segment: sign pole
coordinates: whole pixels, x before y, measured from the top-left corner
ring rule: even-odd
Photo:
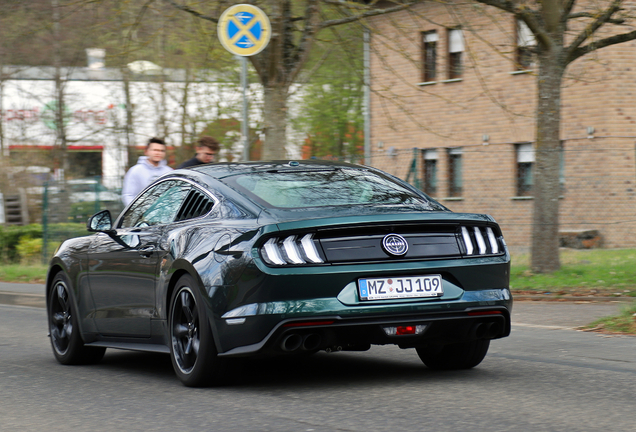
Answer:
[[[271,25],[268,17],[260,8],[247,4],[238,4],[230,7],[223,12],[218,22],[217,29],[220,42],[229,52],[241,58],[241,78],[243,102],[241,132],[243,136],[243,161],[249,161],[249,127],[248,114],[247,91],[248,82],[247,77],[247,61],[246,57],[258,54],[267,46],[271,37]]]
[[[244,55],[240,57],[241,63],[241,70],[242,92],[243,101],[242,106],[243,112],[241,130],[242,128],[243,144],[243,161],[250,161],[250,152],[249,146],[250,142],[249,135],[248,112],[247,87],[248,87],[247,72],[247,59]]]

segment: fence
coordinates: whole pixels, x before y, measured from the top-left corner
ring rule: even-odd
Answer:
[[[101,177],[91,177],[93,178],[75,179],[64,181],[47,181],[42,188],[41,202],[42,208],[42,252],[43,262],[47,261],[57,245],[65,239],[87,234],[85,227],[88,218],[98,211],[108,209],[115,216],[119,214],[123,208],[120,189],[105,188],[104,183],[109,184],[108,180]],[[119,184],[118,180],[110,183]]]

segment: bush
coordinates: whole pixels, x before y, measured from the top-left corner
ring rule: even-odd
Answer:
[[[37,263],[41,261],[42,253],[42,248],[43,242],[41,238],[33,238],[21,237],[16,247],[19,258],[21,264],[33,264]]]
[[[0,226],[0,260],[5,263],[17,263],[25,259],[30,260],[36,256],[38,247],[41,258],[43,251],[43,229],[41,224],[32,224],[24,226]],[[66,239],[88,235],[85,224],[71,223],[60,223],[47,225],[47,247],[45,259],[49,259],[59,244]]]
[[[20,226],[0,226],[0,259],[5,262],[18,262],[20,258],[17,247],[21,239],[29,240],[32,239],[42,239],[42,226],[39,224],[30,224],[32,225]]]

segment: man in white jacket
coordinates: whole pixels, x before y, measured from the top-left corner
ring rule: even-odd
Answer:
[[[151,138],[148,142],[145,152],[145,156],[139,157],[137,164],[129,169],[124,178],[122,193],[122,200],[124,205],[128,205],[139,193],[158,178],[173,170],[167,164],[165,159],[166,155],[166,144],[162,139],[156,138]]]

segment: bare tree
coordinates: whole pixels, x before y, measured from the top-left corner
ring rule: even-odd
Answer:
[[[532,32],[536,40],[533,50],[537,57],[538,69],[537,81],[538,99],[536,110],[536,156],[534,194],[534,206],[531,267],[534,272],[541,273],[554,271],[560,268],[558,245],[559,211],[559,161],[561,106],[561,92],[564,74],[568,65],[583,56],[602,48],[636,39],[636,31],[625,31],[623,26],[633,21],[633,11],[625,10],[623,0],[605,0],[597,2],[570,0],[545,0],[541,2],[498,0],[475,0],[514,15],[519,20],[524,22]]]
[[[263,159],[284,159],[286,155],[286,142],[287,104],[290,88],[297,80],[300,72],[308,60],[318,32],[324,29],[361,20],[370,17],[406,9],[423,0],[410,0],[395,2],[395,6],[384,8],[378,7],[378,1],[374,0],[368,3],[344,2],[333,0],[260,0],[252,3],[264,9],[268,16],[272,27],[272,36],[268,47],[249,59],[256,72],[264,90],[264,107],[263,111],[265,136]],[[211,3],[214,10],[207,14],[188,6],[186,2],[179,2],[175,0],[163,0],[176,8],[213,23],[218,23],[219,16],[230,4],[220,1]]]

